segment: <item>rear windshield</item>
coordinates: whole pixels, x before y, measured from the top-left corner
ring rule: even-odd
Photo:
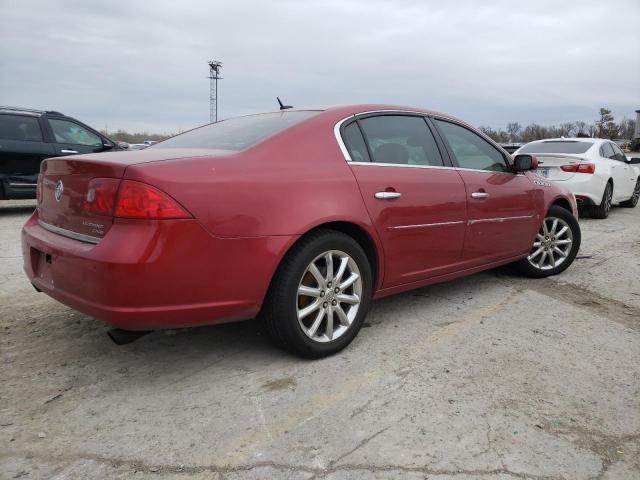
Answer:
[[[581,141],[545,141],[543,142],[530,143],[522,147],[518,153],[548,153],[571,154],[579,154],[584,153],[593,146],[593,142]]]
[[[288,112],[267,113],[233,118],[203,126],[176,136],[154,145],[149,148],[198,148],[232,150],[239,151],[250,147],[277,133],[282,131],[318,113],[317,111],[292,111]]]

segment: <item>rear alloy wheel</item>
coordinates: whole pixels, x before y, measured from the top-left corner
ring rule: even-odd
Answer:
[[[562,207],[552,206],[549,211],[535,239],[531,250],[528,256],[515,264],[525,274],[532,277],[544,277],[558,274],[570,266],[578,252],[581,240],[581,234],[578,222],[570,212]]]
[[[640,177],[639,177],[636,183],[632,197],[630,199],[620,203],[621,207],[631,208],[635,208],[638,203],[640,199]]]
[[[612,207],[613,191],[613,184],[610,182],[608,182],[605,188],[602,199],[599,205],[591,207],[590,212],[592,217],[600,219],[604,219],[608,217]]]
[[[338,339],[348,330],[356,317],[360,306],[362,293],[362,278],[356,262],[347,253],[337,250],[332,250],[318,255],[309,265],[303,275],[298,288],[297,307],[297,316],[300,327],[307,336],[314,341],[324,343]]]
[[[368,309],[372,288],[371,270],[366,254],[354,239],[344,233],[328,230],[321,230],[313,233],[296,244],[284,259],[273,280],[264,307],[262,316],[269,336],[280,346],[296,354],[310,358],[318,358],[334,354],[347,346],[355,337],[360,329]]]

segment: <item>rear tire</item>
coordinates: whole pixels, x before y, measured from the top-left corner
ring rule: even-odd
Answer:
[[[635,208],[638,203],[640,199],[640,177],[639,177],[636,183],[632,197],[630,199],[620,203],[620,206],[627,208]]]
[[[603,195],[600,205],[590,207],[590,213],[593,218],[602,219],[607,218],[611,210],[612,205],[613,191],[613,184],[609,181],[606,186]]]
[[[574,260],[579,250],[581,241],[581,231],[577,220],[572,213],[561,207],[553,205],[549,210],[528,256],[513,264],[522,274],[534,278],[541,278],[559,274],[570,266]]]
[[[268,335],[272,341],[285,350],[306,358],[320,358],[334,354],[346,347],[357,335],[367,313],[372,292],[372,276],[370,264],[361,246],[351,237],[343,233],[331,230],[318,230],[299,241],[285,257],[273,278],[261,316]]]

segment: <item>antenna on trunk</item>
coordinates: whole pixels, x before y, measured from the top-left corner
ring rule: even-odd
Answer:
[[[280,99],[278,98],[280,97],[276,97],[280,107],[280,110],[284,110],[293,108],[293,106],[289,105],[284,105]]]

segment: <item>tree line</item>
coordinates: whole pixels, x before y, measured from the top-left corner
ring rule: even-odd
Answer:
[[[145,132],[130,133],[120,129],[115,132],[108,132],[101,129],[101,133],[118,142],[135,143],[141,143],[146,140],[157,141],[161,141],[175,135],[174,133],[153,134]]]
[[[617,123],[610,110],[604,107],[599,110],[599,119],[592,123],[581,121],[567,122],[551,126],[545,126],[533,123],[524,127],[518,122],[509,122],[504,129],[496,129],[486,126],[479,126],[482,131],[498,143],[524,143],[547,138],[570,137],[586,137],[633,140],[636,122],[634,119],[624,118]],[[115,132],[101,132],[116,141],[121,141],[129,143],[141,143],[146,140],[161,141],[175,135],[175,133],[153,134],[146,132],[130,133],[120,129]]]
[[[581,121],[567,122],[551,126],[545,126],[533,123],[524,127],[518,122],[509,122],[504,129],[495,129],[484,126],[479,127],[483,132],[497,142],[502,143],[523,143],[547,138],[570,137],[587,137],[629,140],[633,140],[636,122],[634,119],[624,118],[617,123],[610,110],[602,107],[599,112],[599,119],[592,123]]]

